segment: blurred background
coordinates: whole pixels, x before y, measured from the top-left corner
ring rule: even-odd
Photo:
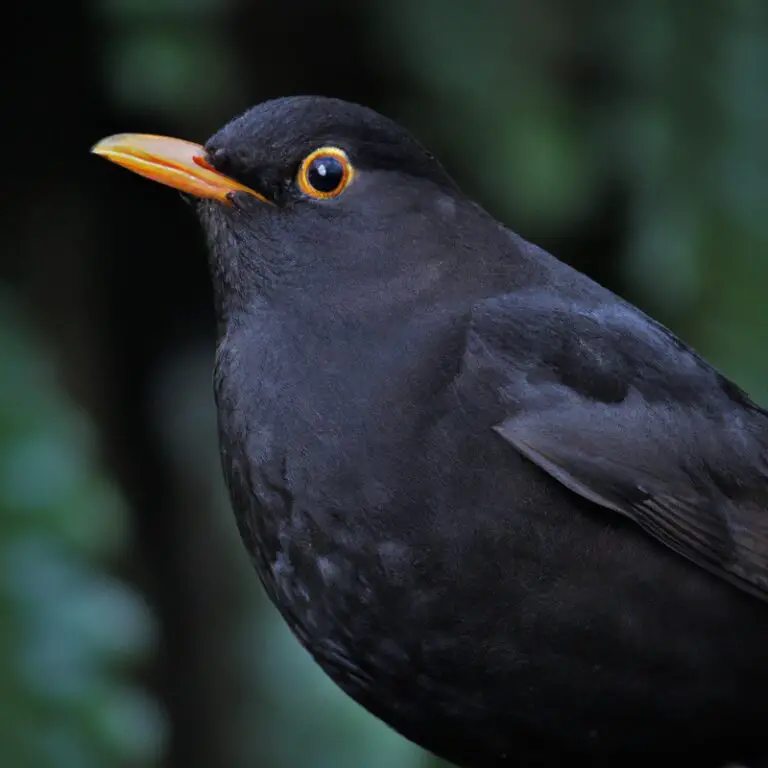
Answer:
[[[658,316],[764,404],[768,399],[768,5],[764,0],[380,0],[283,0],[70,0],[66,3],[14,3],[4,39],[2,250],[0,254],[0,764],[5,768],[424,768],[438,764],[352,704],[318,671],[266,602],[239,541],[220,479],[211,388],[214,325],[202,240],[191,210],[172,192],[89,155],[92,142],[123,130],[164,133],[201,141],[228,119],[263,98],[315,92],[360,101],[403,122],[433,149],[468,192],[510,226]]]

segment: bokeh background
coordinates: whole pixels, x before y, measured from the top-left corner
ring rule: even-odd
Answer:
[[[49,5],[12,3],[4,34],[0,288],[0,765],[4,768],[421,768],[438,764],[352,704],[316,669],[267,603],[237,537],[220,481],[210,381],[214,327],[202,240],[190,209],[174,193],[89,155],[89,145],[111,132],[146,131],[203,140],[230,117],[266,97],[318,92],[363,102],[405,123],[436,152],[468,192],[510,226],[639,304],[676,330],[759,400],[768,402],[768,7],[764,0],[412,0],[272,0],[70,0]]]

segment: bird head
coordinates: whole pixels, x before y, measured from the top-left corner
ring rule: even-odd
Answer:
[[[146,177],[175,188],[193,198],[208,239],[214,286],[231,308],[259,298],[278,301],[287,295],[295,305],[311,286],[313,297],[344,288],[358,296],[387,289],[408,293],[421,290],[435,275],[452,249],[440,246],[448,219],[453,219],[461,193],[434,157],[404,128],[370,109],[331,98],[305,96],[276,99],[258,105],[225,125],[203,145],[166,137],[143,134],[122,134],[103,139],[91,151]]]

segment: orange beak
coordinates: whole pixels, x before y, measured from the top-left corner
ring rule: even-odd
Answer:
[[[264,196],[214,169],[207,161],[204,147],[187,141],[155,135],[126,133],[107,137],[92,147],[92,152],[145,177],[200,198],[210,198],[231,205],[231,194],[237,192],[246,193],[264,202],[269,202]]]

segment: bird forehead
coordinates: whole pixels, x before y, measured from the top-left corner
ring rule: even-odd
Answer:
[[[205,145],[213,164],[219,167],[216,160],[227,161],[248,168],[293,165],[318,148],[329,146],[342,149],[355,164],[392,166],[409,165],[409,158],[416,158],[419,163],[429,162],[426,153],[408,131],[389,119],[365,107],[332,99],[297,97],[270,101],[258,105],[231,121],[212,136]]]
[[[210,138],[206,146],[211,151],[224,150],[234,155],[272,161],[309,150],[320,141],[325,141],[335,135],[349,133],[349,121],[344,121],[330,109],[319,110],[303,100],[279,100],[258,105],[226,124]]]

